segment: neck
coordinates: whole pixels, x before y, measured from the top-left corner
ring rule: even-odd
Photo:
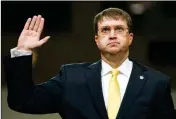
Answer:
[[[112,68],[117,68],[127,59],[129,55],[129,51],[128,51],[125,53],[112,54],[106,53],[101,53],[101,56],[102,60],[109,64]]]

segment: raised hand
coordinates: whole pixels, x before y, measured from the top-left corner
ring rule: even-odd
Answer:
[[[33,16],[32,21],[31,18],[28,18],[20,35],[18,40],[17,49],[21,50],[30,51],[31,51],[36,48],[41,46],[42,45],[47,42],[50,37],[48,36],[47,36],[40,40],[40,36],[42,32],[44,25],[44,17],[43,19],[41,15],[37,15],[39,16]]]

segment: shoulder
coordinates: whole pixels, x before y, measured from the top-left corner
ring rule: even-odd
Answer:
[[[167,79],[171,78],[166,74],[154,68],[144,65],[145,68],[147,69],[148,73],[154,76],[158,77],[162,78],[160,77]]]
[[[85,68],[92,64],[92,62],[82,62],[80,63],[71,63],[62,65],[61,68],[72,69],[74,69]]]
[[[143,71],[147,74],[148,78],[149,78],[153,80],[158,80],[166,82],[170,82],[171,77],[166,74],[162,72],[158,69],[148,66],[137,61],[132,62],[136,64],[137,64],[144,69],[146,69]]]

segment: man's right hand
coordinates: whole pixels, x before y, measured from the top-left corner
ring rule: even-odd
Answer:
[[[18,50],[31,51],[36,48],[41,46],[42,45],[47,42],[50,37],[48,36],[47,36],[40,40],[40,36],[42,32],[44,24],[44,17],[43,19],[41,15],[37,15],[39,16],[33,16],[32,21],[31,18],[27,18],[29,19],[27,20],[23,29],[18,40],[17,48]]]

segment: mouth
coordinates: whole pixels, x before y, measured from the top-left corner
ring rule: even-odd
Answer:
[[[117,45],[120,43],[116,42],[111,42],[107,44],[110,45],[114,45],[112,46]]]

